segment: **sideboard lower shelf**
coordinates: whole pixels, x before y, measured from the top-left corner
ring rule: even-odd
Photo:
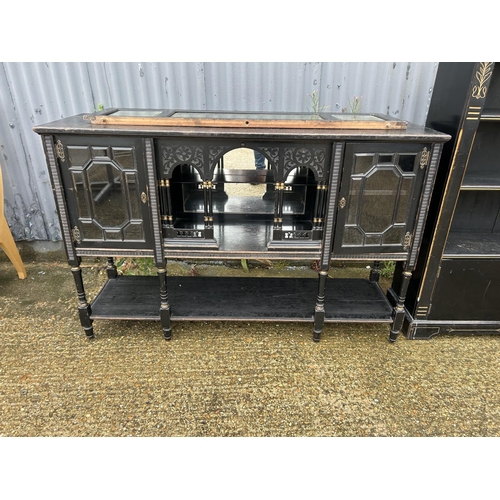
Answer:
[[[188,277],[168,276],[167,281],[172,320],[230,320],[261,321],[313,321],[318,283],[314,278],[266,278]],[[160,298],[158,277],[150,276],[120,276],[107,282],[91,305],[91,319],[160,320]],[[334,322],[373,322],[390,323],[392,319],[392,308],[379,285],[366,279],[348,279],[334,278],[328,280],[326,288],[325,321]]]

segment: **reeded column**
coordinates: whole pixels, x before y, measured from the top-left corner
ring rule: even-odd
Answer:
[[[325,203],[325,199],[327,191],[327,186],[323,183],[319,183],[317,187],[315,203],[314,211],[313,216],[313,231],[320,231],[323,229],[324,219]]]
[[[170,188],[170,183],[169,179],[161,179],[159,182],[159,192],[160,214],[164,238],[169,236],[168,232],[169,233],[173,228],[173,217],[171,201]]]
[[[274,216],[273,239],[282,240],[283,211],[284,189],[284,183],[277,182],[279,183],[275,183],[275,190],[276,194],[275,199]]]
[[[212,195],[212,191],[213,185],[212,181],[203,181],[204,207],[204,234],[205,238],[213,238],[213,216]]]

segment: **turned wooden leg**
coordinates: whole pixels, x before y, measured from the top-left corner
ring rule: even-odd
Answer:
[[[398,301],[394,309],[394,318],[391,329],[390,334],[389,340],[393,343],[396,341],[403,324],[405,315],[404,308],[404,304],[406,297],[407,292],[412,273],[408,271],[403,271],[403,277],[398,297]]]
[[[158,273],[160,284],[160,298],[161,302],[160,309],[160,318],[162,326],[164,336],[165,340],[171,340],[172,336],[172,332],[170,314],[170,307],[168,299],[167,287],[166,274],[166,269],[159,268]]]
[[[315,342],[319,342],[321,333],[323,328],[325,316],[325,310],[324,306],[325,298],[325,292],[326,282],[328,275],[328,271],[319,271],[319,277],[318,292],[316,304],[315,308],[314,321],[313,339]]]
[[[85,332],[87,338],[94,338],[94,335],[91,316],[91,308],[87,301],[84,288],[82,275],[82,271],[80,266],[76,267],[72,267],[71,269],[76,285],[79,303],[78,308],[80,319],[81,324]]]
[[[106,268],[108,279],[113,279],[117,277],[118,276],[117,269],[114,262],[114,260],[112,257],[107,259],[107,266]]]
[[[375,261],[373,265],[373,267],[370,272],[370,278],[369,276],[370,281],[375,282],[379,282],[380,272],[380,261]]]

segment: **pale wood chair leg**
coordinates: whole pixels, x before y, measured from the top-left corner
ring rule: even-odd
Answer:
[[[0,247],[5,253],[8,257],[14,266],[18,274],[19,279],[24,279],[27,277],[26,270],[21,258],[7,222],[5,218],[1,216],[0,221]]]

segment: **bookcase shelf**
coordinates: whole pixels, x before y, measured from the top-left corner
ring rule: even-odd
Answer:
[[[475,232],[471,233],[457,232],[453,232],[449,234],[444,254],[444,258],[469,258],[473,256],[479,258],[496,258],[500,259],[500,233],[487,233]]]

